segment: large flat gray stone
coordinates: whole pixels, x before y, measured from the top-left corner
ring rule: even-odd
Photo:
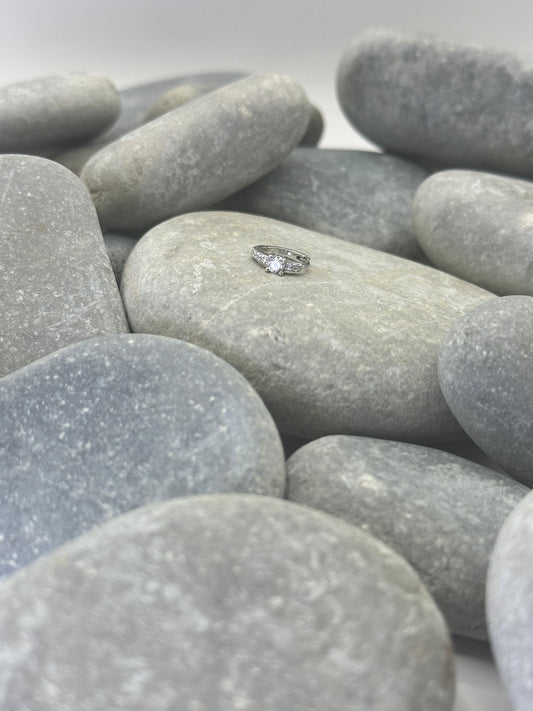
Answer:
[[[472,440],[510,475],[528,486],[533,486],[533,454],[530,443],[533,439],[533,374],[531,366],[531,354],[533,350],[533,298],[528,296],[508,296],[493,299],[468,313],[454,325],[444,340],[439,354],[438,365],[439,379],[444,397],[455,416]]]
[[[530,711],[533,694],[533,678],[531,671],[533,664],[533,601],[531,593],[533,586],[533,494],[529,493],[510,514],[500,530],[491,559],[487,583],[487,611],[491,644],[498,670],[516,711]]]
[[[288,499],[326,512],[362,528],[387,544],[410,562],[435,598],[453,633],[483,639],[487,636],[485,617],[485,586],[489,557],[500,526],[516,504],[528,493],[528,489],[510,478],[467,460],[439,450],[406,443],[359,437],[331,436],[315,440],[299,449],[287,461],[287,495]]]
[[[171,336],[194,342],[220,355],[245,375],[263,397],[281,431],[303,437],[337,433],[432,441],[463,436],[444,401],[437,380],[437,355],[442,340],[457,318],[493,296],[470,284],[417,263],[264,217],[226,212],[205,212],[184,215],[157,226],[139,241],[125,264],[122,281],[122,292],[132,330]],[[258,244],[277,244],[311,255],[311,268],[306,274],[281,276],[266,273],[251,257],[251,247]]]
[[[193,494],[237,492],[282,496],[285,488],[285,464],[281,442],[271,417],[252,387],[231,366],[207,351],[174,339],[138,334],[97,338],[63,349],[34,363],[0,381],[0,524],[0,576],[5,575],[109,518],[152,501]]]
[[[54,162],[39,157],[19,155],[0,155],[0,183],[2,187],[2,199],[0,205],[0,249],[2,265],[0,273],[0,376],[5,375],[55,350],[93,336],[129,331],[116,281],[108,258],[94,206],[84,185],[68,170]]]
[[[101,223],[110,229],[125,230],[139,230],[181,213],[208,207],[259,178],[277,166],[300,141],[309,123],[310,107],[302,88],[288,77],[272,74],[246,78],[205,95],[146,124],[99,151],[86,165],[81,176],[91,192]]]
[[[342,109],[355,128],[370,140],[392,152],[435,161],[448,166],[469,167],[533,177],[533,144],[531,140],[530,116],[533,112],[533,62],[510,53],[492,49],[486,49],[423,35],[416,35],[387,30],[369,30],[356,36],[342,56],[337,77],[337,92]]]
[[[91,74],[70,74],[38,78],[6,86],[0,88],[0,153],[23,153],[57,148],[62,145],[87,139],[109,127],[116,119],[120,110],[120,99],[117,89],[109,79]]]
[[[409,258],[421,257],[421,250],[412,229],[410,209],[415,192],[428,173],[421,167],[397,157],[364,151],[303,148],[298,148],[279,166],[263,178],[226,199],[218,208],[258,214],[288,222],[349,241]]]
[[[522,294],[533,296],[533,241],[531,237],[531,227],[533,223],[533,182],[475,171],[455,171],[449,170],[432,175],[417,189],[413,204],[413,225],[416,236],[425,253],[437,267],[501,295]]]
[[[413,711],[450,711],[453,700],[453,658],[447,630],[437,607],[409,565],[387,547],[361,531],[328,515],[268,497],[221,495],[178,499],[145,507],[119,517],[16,574],[0,587],[0,631],[2,658],[0,705],[10,711],[98,711],[122,708],[147,711],[262,709],[266,711],[369,711]]]

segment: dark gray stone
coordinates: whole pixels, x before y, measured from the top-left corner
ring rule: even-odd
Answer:
[[[529,493],[511,513],[501,528],[492,554],[487,582],[487,612],[491,645],[500,675],[516,711],[530,711],[533,694],[533,678],[531,671],[533,664],[533,599],[531,593],[533,589],[533,493]]]
[[[451,410],[468,435],[483,451],[512,476],[528,486],[533,486],[533,454],[530,444],[533,439],[533,371],[531,367],[531,355],[533,351],[533,298],[528,296],[508,296],[493,299],[468,313],[454,325],[444,340],[439,354],[438,365],[439,378],[443,394]]]
[[[198,83],[191,83],[174,87],[159,98],[146,115],[143,122],[147,122],[153,120],[166,113],[208,93],[214,88]],[[300,145],[309,146],[316,146],[322,136],[324,125],[322,114],[316,106],[311,105],[310,110],[310,117],[307,129],[301,140]]]
[[[245,73],[229,72],[215,72],[189,75],[182,75],[162,80],[136,85],[120,91],[121,109],[118,119],[111,128],[94,140],[56,155],[54,159],[67,167],[72,171],[79,175],[87,161],[100,149],[129,132],[137,128],[142,124],[146,114],[154,102],[163,94],[174,87],[183,85],[208,86],[213,90],[227,84],[238,80],[244,77]]]
[[[298,148],[292,152],[285,162],[260,180],[223,201],[219,208],[259,214],[288,222],[349,241],[409,258],[419,257],[422,251],[412,231],[410,209],[415,192],[428,173],[414,164],[396,157],[363,151],[303,148]]]
[[[443,613],[453,633],[486,640],[485,603],[485,583],[490,553],[500,526],[516,504],[529,492],[507,475],[497,473],[467,460],[435,449],[405,443],[358,437],[332,436],[315,440],[296,451],[287,462],[287,499],[327,512],[361,528],[387,544],[410,562],[430,591]]]
[[[0,381],[0,518],[1,524],[0,575],[5,575],[107,519],[148,502],[192,494],[238,492],[283,496],[285,484],[285,462],[280,438],[269,413],[250,385],[229,365],[209,352],[178,340],[140,334],[111,336],[89,340],[59,351]]]
[[[533,177],[533,143],[531,139],[530,117],[533,113],[533,62],[502,51],[481,48],[426,36],[413,35],[385,30],[369,30],[356,37],[342,57],[337,78],[338,97],[345,114],[354,127],[373,142],[395,153],[439,161],[448,166],[466,167],[513,173],[525,177]]]
[[[210,206],[267,173],[280,163],[302,138],[308,124],[310,108],[306,97],[300,86],[287,77],[273,74],[249,77],[207,94],[146,124],[98,152],[86,165],[81,176],[91,192],[101,223],[113,230],[141,230],[177,214]]]
[[[37,150],[56,148],[61,145],[87,139],[101,132],[116,120],[120,110],[120,98],[117,90],[109,79],[91,74],[72,74],[45,77],[18,83],[0,88],[0,153],[22,153]]]
[[[458,438],[464,435],[446,406],[437,381],[437,354],[442,340],[455,320],[493,295],[470,284],[420,264],[260,216],[226,212],[188,213],[157,226],[140,240],[128,258],[122,277],[122,293],[132,330],[175,337],[194,342],[218,354],[244,374],[262,396],[282,432],[308,438],[337,433],[432,441]],[[251,257],[251,247],[260,243],[287,246],[311,255],[311,268],[306,274],[281,276],[266,273]]]
[[[533,182],[480,172],[451,170],[435,174],[426,180],[417,191],[413,205],[413,226],[420,245],[434,264],[438,267],[501,295],[522,294],[533,296],[533,242],[530,235],[533,222]]]
[[[129,331],[118,289],[105,248],[94,206],[85,187],[77,177],[63,167],[44,158],[20,155],[0,155],[0,251],[2,263],[0,274],[0,377],[57,349],[93,336]]]
[[[321,513],[268,497],[220,495],[179,499],[144,507],[105,524],[11,577],[0,588],[0,632],[2,655],[0,705],[10,711],[98,711],[123,708],[133,711],[261,709],[265,711],[369,711],[412,711],[450,711],[453,701],[453,662],[450,640],[439,610],[411,567],[391,550],[359,529]]]
[[[118,284],[120,284],[123,269],[126,261],[133,248],[140,237],[129,235],[120,235],[109,233],[103,235],[107,253],[109,258]]]

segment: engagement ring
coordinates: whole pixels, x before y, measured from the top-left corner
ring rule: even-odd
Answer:
[[[266,271],[281,276],[285,274],[296,274],[305,272],[310,267],[310,256],[294,250],[272,245],[257,245],[252,248],[252,256],[255,261],[264,266]]]

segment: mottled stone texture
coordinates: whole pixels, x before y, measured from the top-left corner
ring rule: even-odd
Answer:
[[[174,339],[138,334],[92,339],[62,350],[31,365],[0,381],[0,514],[2,541],[0,548],[0,575],[4,575],[107,519],[148,502],[192,494],[239,492],[282,496],[285,488],[285,464],[281,441],[269,413],[251,386],[231,366],[207,351]]]
[[[454,415],[472,440],[509,474],[529,487],[533,486],[533,454],[530,444],[533,440],[533,371],[531,365],[531,355],[533,351],[533,298],[526,296],[508,296],[494,299],[473,310],[456,323],[443,342],[438,361],[439,378],[443,394]]]
[[[384,542],[408,560],[425,583],[443,612],[452,632],[471,637],[486,639],[485,606],[485,584],[489,557],[500,526],[516,504],[527,494],[528,490],[506,475],[497,473],[465,459],[434,449],[405,443],[358,437],[332,436],[315,440],[296,451],[287,462],[287,498],[337,516],[365,530]]]
[[[498,670],[516,711],[530,711],[533,694],[533,678],[531,671],[533,664],[533,600],[531,592],[533,588],[533,494],[529,493],[508,517],[500,531],[491,559],[487,584],[487,611],[491,644]]]
[[[94,206],[86,189],[79,179],[63,167],[42,158],[20,155],[2,155],[0,159],[0,182],[2,194],[0,205],[0,377],[57,349],[93,336],[129,331],[117,286],[105,248]]]
[[[81,176],[87,185],[95,203],[100,220],[108,228],[121,230],[141,230],[174,215],[209,206],[256,180],[279,164],[300,141],[309,123],[310,107],[302,88],[286,76],[271,74],[248,77],[195,100],[146,124],[98,152],[86,165]]]
[[[385,30],[369,30],[356,37],[344,53],[338,70],[337,85],[339,100],[346,115],[358,131],[382,147],[396,153],[435,160],[449,166],[470,167],[511,173],[533,178],[533,143],[531,139],[530,117],[533,113],[533,62],[502,51],[486,49],[424,36],[411,35]]]
[[[159,97],[174,87],[183,85],[206,86],[211,90],[243,78],[246,74],[234,72],[213,72],[190,75],[181,75],[161,80],[136,85],[120,91],[121,107],[120,113],[116,122],[100,136],[89,142],[56,155],[55,159],[79,175],[88,159],[102,148],[129,132],[137,128],[142,124],[146,114]]]
[[[364,151],[303,148],[298,148],[279,166],[266,176],[223,201],[218,208],[247,212],[281,220],[356,243],[409,258],[421,257],[421,249],[412,231],[410,208],[416,190],[427,175],[427,171],[412,163],[397,157]]]
[[[479,172],[449,170],[433,175],[418,188],[413,205],[413,224],[415,233],[423,250],[436,266],[501,295],[522,294],[533,296],[533,242],[531,232],[533,224],[533,182]]]
[[[242,372],[263,397],[281,431],[303,437],[340,433],[435,441],[463,434],[442,399],[437,377],[437,353],[443,338],[456,319],[492,296],[487,292],[436,270],[394,256],[263,217],[227,212],[204,212],[185,215],[157,226],[140,240],[127,260],[122,279],[122,292],[132,330],[171,336],[194,342],[220,355]],[[274,276],[251,259],[251,248],[259,243],[287,246],[311,256],[311,268],[303,275]]]
[[[369,711],[416,711],[450,711],[453,697],[452,649],[441,615],[416,574],[398,555],[365,533],[325,514],[267,497],[227,496],[185,498],[145,507],[110,522],[15,575],[0,587],[0,632],[2,656],[0,704],[11,711],[97,711],[122,708],[146,711],[263,709],[267,711]]]
[[[0,153],[21,153],[53,148],[76,141],[87,139],[102,131],[115,121],[120,111],[120,98],[117,90],[109,79],[91,74],[73,74],[43,77],[0,88]]]

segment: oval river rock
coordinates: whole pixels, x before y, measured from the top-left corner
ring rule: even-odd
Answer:
[[[307,129],[310,115],[310,105],[302,88],[288,77],[271,74],[248,77],[203,96],[148,123],[99,151],[86,165],[81,174],[94,200],[99,217],[104,227],[119,230],[139,230],[153,225],[174,215],[210,206],[261,177],[278,165],[299,142]]]
[[[449,453],[412,444],[360,437],[331,436],[315,440],[296,451],[287,462],[287,498],[337,516],[367,531],[387,544],[410,562],[435,598],[454,633],[484,639],[487,635],[485,619],[485,586],[489,557],[500,526],[513,508],[529,490],[506,476]]]
[[[453,660],[447,628],[433,600],[408,564],[379,541],[338,519],[281,500],[245,495],[221,495],[184,498],[144,507],[109,522],[12,576],[0,588],[0,631],[2,659],[0,706],[11,711],[98,711],[123,708],[131,711],[191,709],[252,709],[304,711],[368,711],[370,698],[374,711],[450,711],[453,699]]]
[[[141,239],[131,253],[123,271],[122,292],[131,327],[135,331],[172,336],[193,342],[215,352],[236,367],[257,389],[283,432],[309,438],[331,433],[363,434],[395,439],[437,440],[463,435],[444,402],[437,380],[437,353],[443,338],[456,319],[493,295],[442,272],[394,256],[263,217],[223,212],[187,214],[159,225]],[[311,269],[303,275],[275,276],[251,259],[251,248],[257,244],[279,244],[311,255]]]
[[[0,577],[107,519],[151,501],[192,494],[239,492],[282,496],[285,488],[285,464],[281,441],[271,417],[255,391],[237,371],[211,353],[179,340],[141,334],[94,338],[56,352],[0,380]]]

